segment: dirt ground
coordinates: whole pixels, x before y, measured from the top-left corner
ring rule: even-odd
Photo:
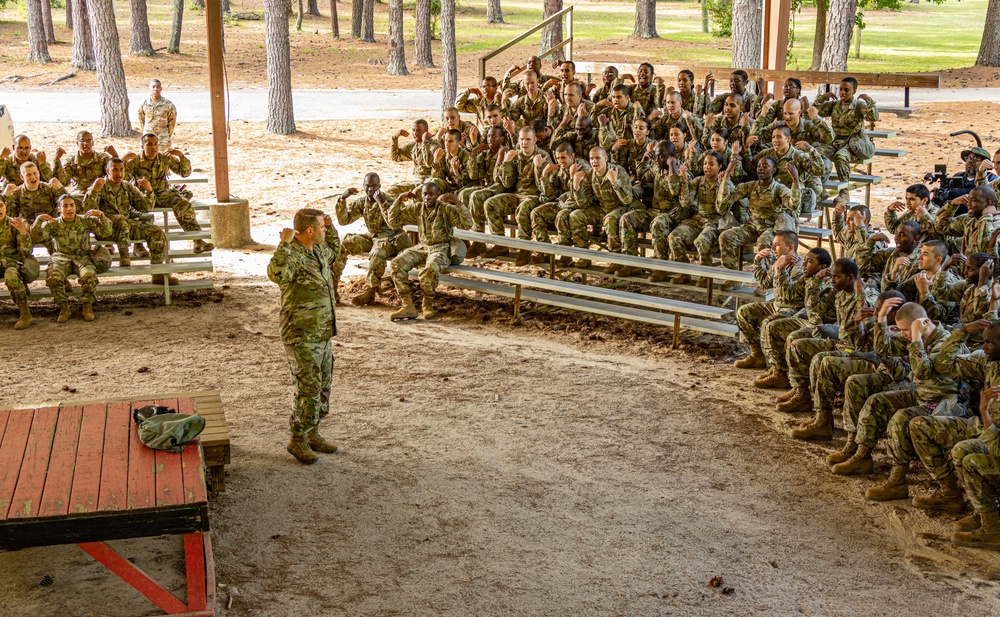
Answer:
[[[234,123],[230,148],[234,193],[251,199],[256,245],[242,251],[216,251],[216,290],[184,294],[169,308],[150,298],[99,299],[97,322],[56,325],[47,301],[38,301],[37,323],[23,333],[9,328],[16,316],[9,302],[0,304],[0,349],[6,349],[0,405],[219,388],[230,422],[233,450],[227,490],[211,503],[220,616],[329,615],[927,615],[992,614],[1000,610],[999,583],[981,580],[996,554],[953,547],[947,539],[950,516],[930,515],[901,502],[869,504],[861,493],[888,473],[886,454],[879,451],[877,475],[862,479],[833,477],[821,457],[840,443],[795,443],[784,432],[799,419],[774,414],[771,393],[748,387],[749,375],[731,369],[736,343],[686,334],[681,350],[669,349],[669,330],[555,311],[528,310],[522,322],[513,322],[509,302],[445,290],[444,317],[436,322],[389,323],[390,306],[339,309],[333,412],[324,431],[343,448],[311,468],[301,467],[284,452],[291,385],[277,333],[277,289],[262,276],[279,230],[302,204],[354,185],[368,170],[378,170],[386,183],[406,177],[408,167],[388,162],[387,137],[397,127],[379,123],[304,123],[295,137],[266,136],[258,124]],[[0,554],[0,615],[113,617],[155,614],[150,604],[71,545]],[[965,143],[944,135],[973,123],[994,150],[1000,105],[928,105],[911,119],[886,118],[882,126],[901,131],[890,146],[909,150],[908,158],[877,163],[886,180],[875,192],[876,212],[940,160],[954,166]],[[183,588],[179,542],[161,538],[117,543],[123,553],[175,591]],[[200,168],[211,160],[207,126],[186,124],[177,139]],[[70,144],[78,125],[47,124],[24,127],[44,150]],[[916,493],[932,489],[924,474],[916,474]]]

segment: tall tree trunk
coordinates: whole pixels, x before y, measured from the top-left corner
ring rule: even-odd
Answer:
[[[339,26],[339,21],[337,9],[336,4],[337,0],[330,0],[331,16],[331,22],[332,34],[334,39],[340,39]]]
[[[762,14],[756,0],[733,0],[732,11],[732,67],[737,68],[761,68],[762,56],[761,42],[762,30]]]
[[[985,27],[978,56],[977,57],[976,65],[992,67],[1000,67],[1000,0],[990,0],[986,15]]]
[[[374,35],[374,0],[364,0],[364,7],[362,23],[362,36],[361,40],[368,42],[375,42]]]
[[[386,75],[401,76],[409,75],[405,60],[405,48],[403,32],[403,11],[402,0],[389,0],[389,38],[388,42],[389,52],[389,58],[386,71]]]
[[[129,0],[130,10],[129,25],[130,23],[130,55],[151,56],[155,53],[152,46],[148,21],[146,0]]]
[[[76,26],[72,34],[72,51],[71,66],[84,70],[96,70],[97,66],[94,45],[94,34],[90,13],[92,9],[90,5],[90,0],[72,0],[73,19]]]
[[[43,24],[45,29],[46,40],[48,44],[52,44],[56,43],[54,31],[51,2],[50,0],[41,0]]]
[[[315,16],[321,16],[318,6],[318,0],[308,0],[308,14]]]
[[[563,27],[561,18],[545,26],[542,30],[540,45],[540,56],[563,41],[563,37],[562,33]],[[543,4],[544,8],[543,20],[557,13],[563,9],[563,0],[544,0]],[[561,60],[565,57],[561,49],[553,55],[547,60]]]
[[[29,50],[28,59],[30,61],[43,64],[52,61],[48,51],[48,47],[43,20],[43,11],[41,3],[42,0],[25,0],[27,12],[27,23]]]
[[[78,0],[66,0],[65,5],[65,27],[72,30],[74,26],[73,25],[73,21],[72,6]]]
[[[455,26],[455,0],[441,0],[440,24],[441,28],[443,86],[442,91],[442,113],[446,109],[455,105],[457,89],[457,72]]]
[[[414,63],[417,66],[434,67],[432,51],[430,23],[431,23],[431,0],[416,0],[415,15],[415,29],[414,42],[415,46]]]
[[[505,23],[502,12],[500,0],[487,0],[487,23]]]
[[[361,39],[362,35],[363,10],[364,4],[364,0],[351,0],[352,7],[351,28],[351,39]]]
[[[291,87],[290,44],[287,5],[284,0],[265,0],[266,62],[266,71],[268,87],[268,107],[267,132],[288,135],[296,132],[294,120],[292,92]]]
[[[659,38],[656,29],[656,0],[637,0],[636,4],[635,21],[632,37],[641,38]]]
[[[174,0],[173,7],[173,15],[170,39],[168,45],[167,52],[171,54],[179,54],[182,28],[183,13],[185,0]]]
[[[709,33],[709,15],[707,1],[705,0],[700,0],[702,31],[704,33]]]
[[[298,8],[296,22],[296,31],[302,31],[302,24],[304,13],[304,4],[303,0],[298,0],[297,2]]]
[[[205,7],[205,0],[192,0],[192,4],[194,7],[204,9]]]
[[[230,14],[231,12],[230,0],[220,0],[220,12],[224,15]]]
[[[96,50],[98,83],[100,94],[101,116],[101,136],[110,137],[132,137],[133,131],[129,118],[129,103],[118,32],[112,0],[89,0]]]
[[[828,9],[828,2],[831,0],[816,0],[817,9],[816,16],[816,23],[811,64],[808,70],[813,71],[818,70],[821,64],[823,51],[825,45]]]
[[[830,0],[829,15],[827,27],[827,35],[820,66],[820,70],[825,71],[842,72],[847,70],[847,63],[852,31],[854,27],[857,8],[857,0]]]

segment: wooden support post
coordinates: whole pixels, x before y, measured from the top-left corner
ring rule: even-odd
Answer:
[[[763,0],[762,53],[762,69],[769,70],[785,70],[788,44],[791,7],[791,0]],[[776,82],[771,82],[767,89],[774,93],[776,99],[780,99],[780,84]]]
[[[706,304],[710,306],[712,305],[714,287],[713,289],[714,280],[708,277],[707,284],[707,299]]]
[[[549,279],[555,279],[555,272],[556,274],[555,265],[555,254],[549,254]]]
[[[122,557],[109,546],[103,542],[89,542],[87,543],[77,543],[79,547],[112,572],[138,591],[168,614],[180,614],[188,611],[188,607],[178,599],[155,582],[144,572]]]
[[[225,101],[223,70],[222,27],[220,0],[205,0],[205,7],[209,76],[210,101],[212,120],[212,131],[214,155],[214,165],[216,200],[220,202],[228,202],[230,198]]]
[[[679,347],[680,335],[680,313],[675,313],[674,316],[673,339],[673,349],[677,349]]]
[[[515,320],[520,320],[520,307],[522,287],[521,285],[515,285],[514,312],[514,316]]]

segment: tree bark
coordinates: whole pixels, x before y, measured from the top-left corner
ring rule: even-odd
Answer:
[[[66,0],[65,5],[65,28],[73,30],[72,6],[75,0]]]
[[[762,56],[761,42],[762,14],[756,0],[733,0],[732,11],[732,67],[737,68],[761,68]]]
[[[203,9],[205,8],[205,0],[192,0],[192,5],[195,7]]]
[[[112,0],[88,0],[90,7],[96,53],[97,75],[100,94],[101,116],[101,136],[110,137],[133,137],[133,130],[128,116],[129,103],[120,43]]]
[[[368,42],[375,42],[374,35],[374,0],[364,0],[364,7],[362,23],[362,35],[361,40]]]
[[[334,39],[340,39],[339,26],[339,22],[337,9],[336,4],[336,0],[330,0],[331,16],[331,22],[332,34]]]
[[[417,66],[434,67],[432,51],[430,23],[431,23],[431,0],[416,0],[415,15],[415,28],[414,43],[415,47],[414,64]]]
[[[29,50],[28,59],[30,61],[44,64],[51,61],[43,22],[41,0],[25,0],[27,12],[27,23]]]
[[[307,9],[308,14],[315,16],[321,16],[318,6],[318,0],[308,0],[308,11]]]
[[[298,0],[297,4],[298,6],[296,22],[296,31],[302,31],[302,24],[304,13],[304,0]]]
[[[174,0],[173,7],[173,15],[170,39],[168,44],[167,53],[176,54],[180,54],[180,45],[182,26],[183,13],[185,0]]]
[[[976,65],[992,67],[1000,67],[1000,0],[990,0],[986,15],[985,27],[978,56],[977,57]]]
[[[268,115],[266,128],[268,132],[287,135],[296,133],[294,118],[291,85],[290,44],[287,5],[284,0],[265,0],[266,64],[266,72],[268,87]]]
[[[505,23],[502,12],[500,0],[487,0],[487,23]]]
[[[56,43],[54,31],[51,2],[50,0],[41,0],[43,24],[45,29],[46,40],[48,44],[52,44]]]
[[[220,11],[223,15],[227,15],[231,13],[231,8],[229,0],[220,0]]]
[[[828,14],[827,9],[829,0],[816,0],[817,9],[816,16],[816,23],[813,50],[811,63],[808,70],[813,71],[818,70],[822,61],[822,56],[826,38],[827,16]]]
[[[545,26],[542,30],[539,55],[542,55],[550,49],[562,42],[563,38],[562,32],[563,28],[561,19],[553,22]],[[544,8],[543,20],[557,13],[563,9],[563,0],[544,0],[543,4]],[[565,58],[561,49],[552,55],[545,63],[549,60],[561,60]]]
[[[351,28],[351,38],[356,39],[361,39],[362,35],[363,10],[364,4],[364,0],[351,0],[352,7]]]
[[[659,38],[656,29],[656,0],[637,0],[636,4],[635,21],[632,37],[639,38]]]
[[[76,25],[72,34],[72,51],[71,66],[84,70],[97,70],[92,24],[90,16],[89,0],[72,0],[73,20]]]
[[[442,52],[442,73],[443,77],[442,100],[442,114],[445,109],[454,106],[457,92],[457,72],[455,26],[455,0],[441,0],[441,12],[440,17]]]
[[[847,62],[852,32],[855,24],[855,17],[857,9],[857,0],[830,0],[827,34],[820,67],[822,71],[842,72],[847,70]]]
[[[409,75],[405,60],[405,48],[403,32],[403,11],[402,0],[389,0],[389,38],[388,42],[389,52],[389,58],[386,71],[386,75],[401,76]]]
[[[129,25],[130,23],[130,55],[151,56],[155,54],[151,42],[148,21],[146,0],[129,0],[130,10]]]

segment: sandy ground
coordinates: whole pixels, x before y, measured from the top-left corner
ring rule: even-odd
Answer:
[[[996,555],[950,546],[947,517],[917,511],[904,502],[868,504],[861,493],[888,473],[884,451],[873,478],[836,478],[821,457],[840,443],[798,444],[784,434],[797,419],[773,413],[772,394],[748,387],[749,375],[730,369],[735,344],[710,337],[685,335],[682,350],[670,350],[668,330],[553,311],[530,310],[522,322],[512,322],[509,302],[445,291],[445,317],[437,322],[389,323],[389,306],[340,309],[333,413],[324,430],[343,450],[306,469],[284,453],[291,384],[277,334],[277,289],[261,276],[279,229],[302,204],[349,187],[371,168],[391,183],[410,170],[387,162],[389,123],[304,123],[298,136],[265,138],[261,125],[234,123],[231,150],[234,193],[251,199],[256,246],[243,251],[216,251],[216,291],[182,295],[173,307],[158,306],[155,297],[99,301],[97,322],[55,325],[47,300],[39,303],[37,324],[24,333],[9,329],[15,314],[8,302],[0,306],[0,348],[7,350],[0,405],[64,398],[64,384],[80,399],[219,388],[232,431],[233,455],[226,492],[211,507],[221,615],[259,616],[322,615],[944,615],[997,613],[1000,584],[980,579]],[[124,616],[155,614],[150,605],[71,545],[0,554],[0,615]],[[941,159],[952,163],[964,143],[936,136],[975,123],[986,137],[1000,118],[1000,105],[931,105],[910,120],[887,118],[883,126],[902,130],[892,145],[912,152],[904,161],[878,162],[886,184],[875,191],[881,206]],[[118,543],[123,552],[175,590],[182,589],[179,543],[170,538]],[[180,134],[197,167],[211,160],[206,126],[182,125]],[[68,143],[79,126],[50,124],[27,127],[42,148]],[[916,474],[916,493],[931,490],[925,475]],[[46,573],[56,580],[46,588],[38,584]]]

